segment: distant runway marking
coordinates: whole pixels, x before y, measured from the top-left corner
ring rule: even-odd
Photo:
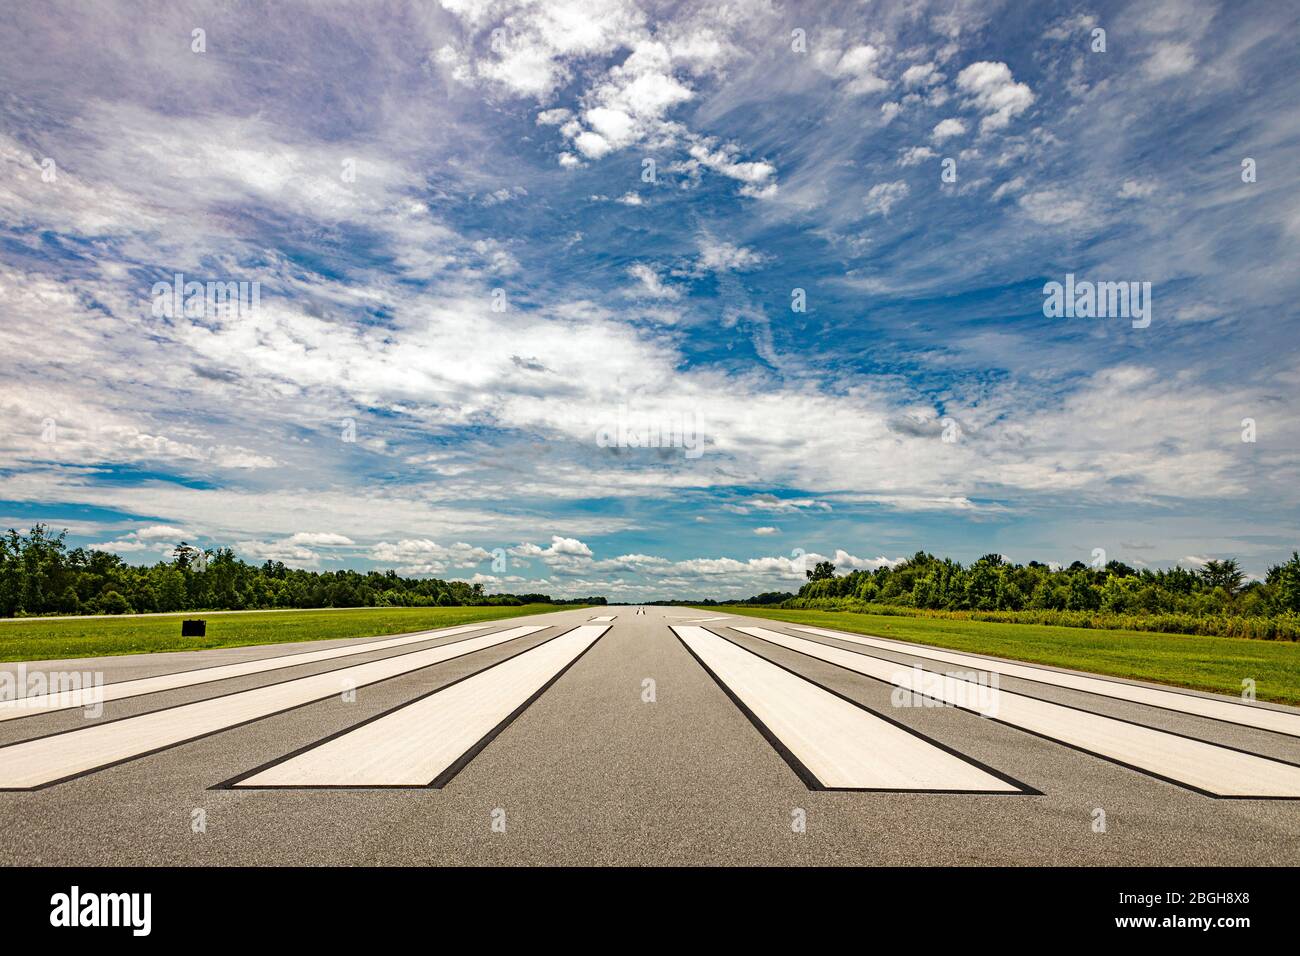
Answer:
[[[609,629],[608,624],[584,625],[384,713],[227,782],[220,787],[255,788],[442,787],[570,667]]]
[[[992,699],[997,709],[987,714],[988,718],[1209,796],[1227,798],[1300,799],[1300,766],[1209,742],[998,689]],[[736,631],[971,712],[980,712],[970,705],[971,690],[989,690],[971,681],[757,627],[739,627]]]
[[[617,615],[608,615],[606,616],[601,616],[590,619],[591,624],[592,623],[613,622]]]
[[[344,690],[372,684],[457,658],[544,630],[550,625],[528,625],[422,650],[410,651],[383,659],[188,704],[179,705],[141,715],[121,718],[0,747],[0,790],[30,790],[48,786],[314,702],[337,696]]]
[[[681,642],[811,789],[1021,794],[1035,791],[843,696],[829,690],[700,626],[671,626]]]
[[[806,626],[793,626],[797,630],[973,669],[997,673],[1005,676],[1052,685],[1226,722],[1300,737],[1300,714],[1271,710],[1236,701],[1200,697],[1183,692],[1138,686],[1106,678],[1062,673],[1041,667],[939,650],[909,643]]]
[[[370,642],[220,665],[215,665],[149,677],[126,680],[78,690],[0,701],[0,721],[30,716],[223,680],[280,669],[347,657],[369,652],[433,640],[490,627],[494,622],[466,625]]]
[[[686,623],[691,624],[696,624],[728,620],[731,618],[723,617],[696,618],[687,620]]]

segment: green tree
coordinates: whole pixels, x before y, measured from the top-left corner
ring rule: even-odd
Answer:
[[[1226,559],[1222,561],[1214,560],[1207,561],[1200,573],[1200,577],[1209,589],[1222,588],[1231,596],[1240,590],[1245,577],[1244,573],[1239,570],[1237,559]]]
[[[95,610],[100,613],[107,614],[125,614],[134,613],[134,609],[124,596],[116,590],[110,590],[101,595],[95,602]]]
[[[159,609],[163,611],[178,611],[184,609],[186,596],[184,573],[177,567],[161,565],[156,578],[156,587]]]
[[[1300,552],[1293,551],[1291,559],[1281,565],[1270,567],[1266,573],[1266,583],[1273,589],[1275,602],[1282,610],[1300,612]]]
[[[814,569],[805,571],[806,576],[809,581],[818,581],[835,577],[836,566],[831,561],[820,561],[815,565]]]

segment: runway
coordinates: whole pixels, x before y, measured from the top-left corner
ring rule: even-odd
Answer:
[[[77,669],[103,673],[102,714],[89,717],[80,696],[0,705],[0,864],[74,864],[871,864],[1294,865],[1300,862],[1300,710],[827,630],[683,608],[613,608],[571,611],[394,637],[77,661]],[[27,662],[28,671],[69,666]]]

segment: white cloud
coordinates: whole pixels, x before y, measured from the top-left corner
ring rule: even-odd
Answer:
[[[539,112],[536,121],[537,125],[559,125],[564,123],[572,118],[572,111],[566,108],[554,108]]]
[[[1055,226],[1059,225],[1085,227],[1092,225],[1097,219],[1096,210],[1087,200],[1079,196],[1072,196],[1056,189],[1045,189],[1022,195],[1019,199],[1019,206],[1034,222],[1044,225]]]
[[[679,290],[664,283],[658,273],[649,265],[642,263],[636,263],[628,268],[629,274],[641,283],[640,293],[656,299],[677,299],[681,294]]]
[[[188,535],[183,529],[168,525],[153,525],[140,528],[131,533],[131,535],[144,541],[162,541],[178,543]]]
[[[329,547],[340,546],[349,546],[354,544],[353,540],[344,535],[324,532],[297,532],[288,539],[289,543],[297,545]]]
[[[861,44],[842,52],[832,71],[835,76],[845,81],[841,89],[853,96],[875,93],[888,88],[888,82],[876,74],[882,59],[881,50],[869,44]]]
[[[1091,30],[1099,24],[1098,18],[1091,14],[1077,14],[1056,22],[1043,33],[1043,38],[1058,41],[1073,38],[1081,38],[1090,36]]]
[[[127,537],[118,540],[88,544],[88,549],[117,553],[130,553],[151,549],[151,544]]]
[[[941,82],[945,78],[933,62],[912,64],[902,73],[901,80],[904,86],[908,88],[925,88]]]
[[[734,245],[707,235],[701,235],[697,240],[699,255],[697,262],[701,270],[722,273],[732,271],[747,271],[760,265],[767,259],[764,255],[752,249]]]
[[[958,118],[946,118],[938,123],[932,130],[932,141],[939,144],[950,138],[964,134],[967,126]]]
[[[876,570],[883,567],[892,568],[906,560],[902,557],[890,559],[882,555],[872,559],[866,559],[855,556],[842,549],[837,549],[832,560],[838,571],[851,570]]]
[[[582,132],[574,138],[574,144],[581,154],[589,159],[600,159],[609,154],[614,148],[608,140],[599,133],[588,130]]]
[[[382,541],[369,548],[369,556],[374,561],[421,568],[420,573],[438,573],[452,567],[467,568],[492,559],[492,553],[480,547],[471,545],[465,542],[457,542],[448,546],[443,546],[432,539],[403,539],[393,543]]]
[[[981,134],[1004,128],[1033,104],[1035,97],[1028,85],[1014,81],[1010,68],[1004,62],[981,61],[970,65],[958,73],[957,86],[969,97],[972,104],[985,114],[980,126]]]
[[[907,167],[918,165],[925,160],[935,158],[938,154],[928,146],[914,146],[900,151],[898,166]]]
[[[306,568],[315,568],[320,566],[320,555],[310,548],[286,540],[277,541],[246,540],[236,542],[234,549],[242,555],[255,561],[274,561],[281,562],[291,567]]]
[[[755,535],[764,536],[771,535],[779,533],[779,528],[772,526],[762,526],[754,529],[753,532]]]
[[[1154,47],[1143,66],[1146,75],[1153,80],[1159,81],[1186,74],[1196,66],[1196,58],[1189,43],[1161,42]]]
[[[1129,179],[1123,182],[1116,194],[1119,198],[1128,199],[1145,198],[1151,196],[1157,189],[1156,183],[1149,181],[1140,181]]]
[[[688,151],[693,160],[697,163],[745,184],[741,189],[742,194],[757,198],[771,198],[776,195],[777,185],[775,181],[776,167],[771,163],[759,161],[737,161],[738,148],[730,145],[717,149],[711,149],[710,142],[702,140],[691,145]]]
[[[152,525],[142,527],[129,532],[117,539],[88,545],[90,549],[119,553],[132,553],[146,551],[169,552],[184,539],[196,537],[179,528],[167,525]]]
[[[992,194],[992,200],[996,202],[1011,194],[1022,192],[1026,186],[1026,179],[1022,176],[1016,176],[999,185]]]
[[[905,181],[879,183],[871,187],[866,196],[864,202],[868,214],[887,216],[893,207],[910,193],[910,188]]]
[[[536,558],[542,561],[554,570],[560,570],[590,567],[593,556],[591,548],[579,539],[557,535],[552,535],[550,546],[543,548],[530,542],[525,542],[509,549],[510,555],[526,559]]]

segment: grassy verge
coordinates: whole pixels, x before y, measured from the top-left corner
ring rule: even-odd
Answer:
[[[339,610],[278,611],[206,616],[200,613],[137,617],[97,617],[92,619],[55,621],[36,618],[0,622],[0,661],[40,660],[149,653],[328,639],[378,636],[485,621],[492,621],[565,609],[547,603],[518,606],[407,608],[363,608]],[[208,632],[204,638],[180,637],[182,618],[206,618]]]
[[[862,601],[855,598],[794,598],[781,604],[784,609],[839,611],[877,615],[1073,627],[1271,640],[1300,641],[1300,614],[1288,612],[1271,615],[1192,614],[1179,612],[1141,613],[1040,609],[1002,610],[944,610]]]
[[[1245,678],[1255,679],[1257,699],[1288,704],[1300,704],[1300,646],[1290,642],[1243,641],[1237,638],[936,619],[891,616],[830,611],[725,607],[709,607],[701,609],[841,630],[1048,665],[1238,696]]]

